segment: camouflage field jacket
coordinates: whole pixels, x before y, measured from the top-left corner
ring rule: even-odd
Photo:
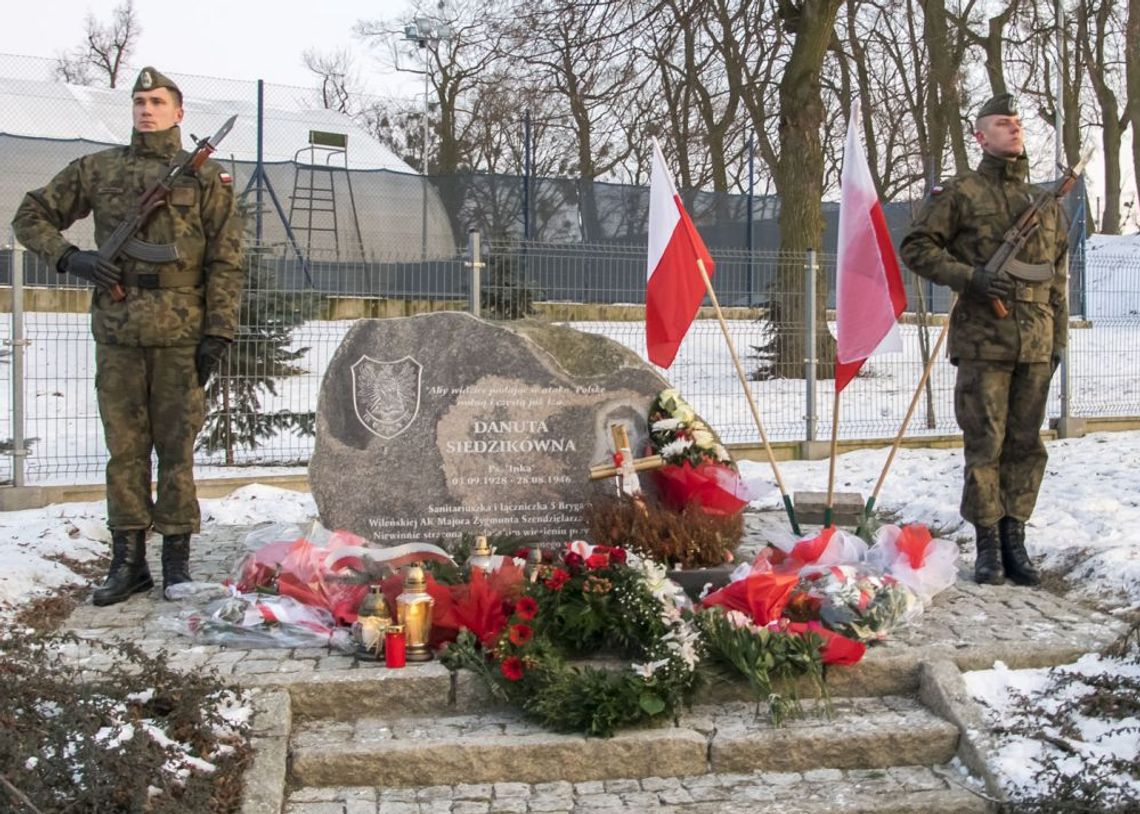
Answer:
[[[239,300],[244,281],[241,215],[236,212],[231,179],[219,163],[208,160],[196,174],[177,179],[167,204],[156,211],[137,237],[149,243],[177,245],[178,260],[155,265],[127,258],[116,261],[127,277],[127,299],[115,303],[108,292],[96,287],[92,300],[92,331],[97,341],[117,345],[165,347],[196,344],[205,333],[232,340],[237,329]],[[76,159],[42,188],[27,193],[13,221],[16,238],[54,267],[72,245],[61,233],[77,220],[93,213],[96,242],[101,245],[133,207],[142,193],[165,173],[181,149],[181,131],[177,128],[149,133],[133,132],[131,145],[109,149]],[[128,283],[141,274],[153,279],[154,272],[198,279],[198,284],[173,287],[140,287]]]
[[[1019,260],[1034,264],[1047,263],[1053,267],[1053,278],[1040,282],[1017,281],[1016,290],[1006,318],[997,318],[989,301],[963,293],[975,269],[985,264],[1002,243],[1003,235],[1042,190],[1027,183],[1028,161],[1024,158],[1010,161],[986,155],[976,170],[957,176],[929,198],[899,248],[904,263],[919,276],[947,286],[963,295],[951,315],[949,353],[951,360],[966,359],[1030,362],[1047,362],[1055,350],[1059,352],[1067,343],[1067,222],[1059,205],[1051,201],[1041,213],[1040,225],[1017,256]]]

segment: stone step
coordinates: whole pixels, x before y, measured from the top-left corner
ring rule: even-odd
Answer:
[[[608,739],[550,733],[511,710],[430,719],[395,715],[351,721],[311,721],[295,727],[290,742],[291,783],[295,786],[354,786],[366,781],[383,787],[416,787],[465,783],[596,781],[626,777],[681,776],[710,773],[765,771],[792,772],[820,769],[882,769],[896,764],[935,765],[952,759],[960,736],[956,727],[926,710],[918,700],[905,697],[834,699],[831,718],[824,716],[822,705],[805,704],[807,714],[774,729],[765,710],[758,715],[756,704],[741,702],[696,706],[673,726],[624,731]]]
[[[461,671],[453,676],[436,661],[393,670],[374,663],[353,663],[351,657],[324,655],[325,668],[319,671],[301,671],[285,669],[294,665],[268,662],[265,671],[240,675],[242,685],[286,690],[290,694],[293,718],[299,721],[331,720],[350,721],[363,717],[381,717],[396,708],[405,716],[436,716],[444,709],[451,715],[484,711],[493,703],[479,679],[469,671]],[[873,649],[863,661],[853,666],[830,667],[827,674],[827,689],[832,698],[912,694],[917,691],[919,661],[906,653],[900,654]],[[714,681],[705,682],[694,701],[698,704],[726,701],[746,701],[752,699],[752,691],[744,680]],[[815,692],[807,680],[799,682],[797,692],[800,697],[812,697]],[[605,668],[608,662],[592,661],[591,666]],[[628,665],[614,663],[614,669],[625,669]]]
[[[295,790],[288,798],[284,814],[528,814],[532,812],[571,812],[575,814],[608,814],[647,811],[686,814],[716,814],[753,809],[770,814],[965,814],[987,812],[986,800],[968,789],[946,767],[903,766],[886,769],[819,769],[802,772],[767,772],[727,773],[578,782],[561,781],[532,784],[516,782],[439,785],[420,788],[350,787],[314,787]]]

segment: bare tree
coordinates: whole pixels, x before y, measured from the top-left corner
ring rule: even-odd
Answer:
[[[929,130],[930,157],[933,177],[943,176],[947,147],[958,172],[966,171],[969,164],[961,116],[964,101],[960,86],[959,69],[964,60],[965,48],[962,37],[957,35],[957,28],[952,32],[950,17],[944,0],[920,0],[923,11],[923,21],[926,49],[930,64],[929,73],[930,84],[927,95],[927,123]]]
[[[85,43],[58,57],[55,72],[58,77],[69,83],[87,85],[96,83],[92,71],[111,88],[116,88],[121,71],[128,61],[142,32],[133,4],[133,0],[128,0],[112,10],[110,23],[102,23],[90,12],[85,19]]]
[[[969,3],[962,15],[947,15],[955,24],[962,39],[970,46],[981,49],[984,55],[984,65],[988,79],[991,93],[997,95],[1008,91],[1005,75],[1005,62],[1002,51],[1009,41],[1009,25],[1023,0],[1006,0],[1005,4],[993,15],[985,19],[985,34],[979,33],[977,29],[982,27],[982,16],[979,10],[974,9],[973,2]],[[972,19],[971,11],[978,11],[976,19]]]
[[[581,3],[574,0],[522,0],[515,5],[515,23],[507,28],[510,35],[507,47],[524,66],[528,80],[558,99],[562,123],[573,134],[583,236],[586,241],[601,240],[607,233],[594,182],[623,164],[632,151],[621,124],[622,100],[630,98],[634,84],[636,51],[631,41],[637,25],[636,6],[626,3]]]
[[[770,311],[774,331],[764,351],[770,364],[768,374],[785,379],[803,376],[805,322],[796,292],[802,292],[804,271],[800,260],[808,249],[821,247],[823,232],[822,200],[824,159],[820,133],[826,115],[819,82],[824,59],[833,41],[835,21],[842,0],[803,0],[798,6],[789,0],[781,0],[779,5],[782,24],[795,37],[779,83],[779,155],[775,169],[775,182],[780,201],[780,249],[786,260],[778,268]],[[826,330],[819,339],[819,376],[832,376],[836,346]],[[817,290],[821,292],[816,310],[816,323],[826,322],[826,278],[821,269],[817,276]]]
[[[1115,5],[1109,0],[1081,0],[1077,8],[1078,37],[1086,69],[1099,106],[1099,124],[1102,129],[1102,151],[1105,170],[1104,187],[1104,208],[1100,226],[1102,233],[1120,234],[1121,179],[1120,153],[1122,135],[1129,116],[1127,109],[1120,110],[1115,90],[1122,64],[1118,52],[1123,32],[1118,15],[1114,13]]]
[[[345,48],[329,53],[321,52],[315,49],[307,49],[302,56],[305,67],[319,78],[318,101],[323,108],[353,115],[359,102],[360,91],[351,55]]]
[[[1138,192],[1140,192],[1140,0],[1129,0],[1125,37],[1125,60],[1127,97],[1130,101],[1127,107],[1132,139],[1132,150],[1134,177]]]

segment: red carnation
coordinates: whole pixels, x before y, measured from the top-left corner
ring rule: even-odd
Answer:
[[[627,559],[627,553],[624,548],[618,547],[614,547],[610,549],[609,556],[612,561],[619,564],[624,564]]]
[[[519,623],[511,626],[509,634],[509,639],[511,643],[517,646],[522,646],[529,642],[533,636],[533,629],[528,625]]]
[[[518,601],[515,608],[515,612],[519,618],[528,621],[534,619],[538,610],[538,604],[534,598],[527,596],[523,596]]]
[[[548,579],[544,583],[547,588],[557,591],[561,589],[570,578],[570,574],[566,571],[557,567]]]
[[[564,554],[563,559],[566,565],[571,568],[580,567],[584,561],[580,554],[570,551]]]
[[[592,553],[586,560],[585,563],[587,568],[592,570],[596,569],[603,568],[609,565],[609,557],[605,554]]]
[[[510,681],[517,681],[521,679],[524,673],[522,660],[518,656],[513,656],[505,659],[501,662],[500,669],[504,677]]]

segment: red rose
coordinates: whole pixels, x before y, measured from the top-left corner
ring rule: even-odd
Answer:
[[[519,618],[528,621],[534,619],[538,610],[538,604],[534,598],[527,596],[523,596],[518,601],[515,608],[515,612]]]
[[[614,547],[610,549],[609,556],[612,561],[619,564],[624,564],[627,559],[627,553],[624,548],[618,547]]]
[[[563,560],[566,565],[571,568],[580,567],[584,561],[580,555],[572,551],[564,553]]]
[[[529,548],[523,547],[518,549],[514,552],[513,557],[518,559],[527,560],[529,556]]]
[[[557,591],[561,589],[570,578],[570,574],[566,571],[557,567],[548,579],[544,583],[547,588]]]
[[[609,557],[605,554],[600,554],[594,553],[589,556],[585,562],[587,568],[592,570],[596,569],[603,568],[609,565]]]
[[[528,625],[519,623],[511,626],[509,634],[509,639],[511,643],[517,646],[522,646],[529,642],[533,636],[533,629]]]
[[[608,555],[611,551],[610,547],[603,545],[596,545],[592,550],[591,554],[597,554]]]
[[[521,679],[524,673],[522,660],[518,657],[512,656],[503,660],[500,665],[500,669],[504,677],[510,681],[517,681]]]

